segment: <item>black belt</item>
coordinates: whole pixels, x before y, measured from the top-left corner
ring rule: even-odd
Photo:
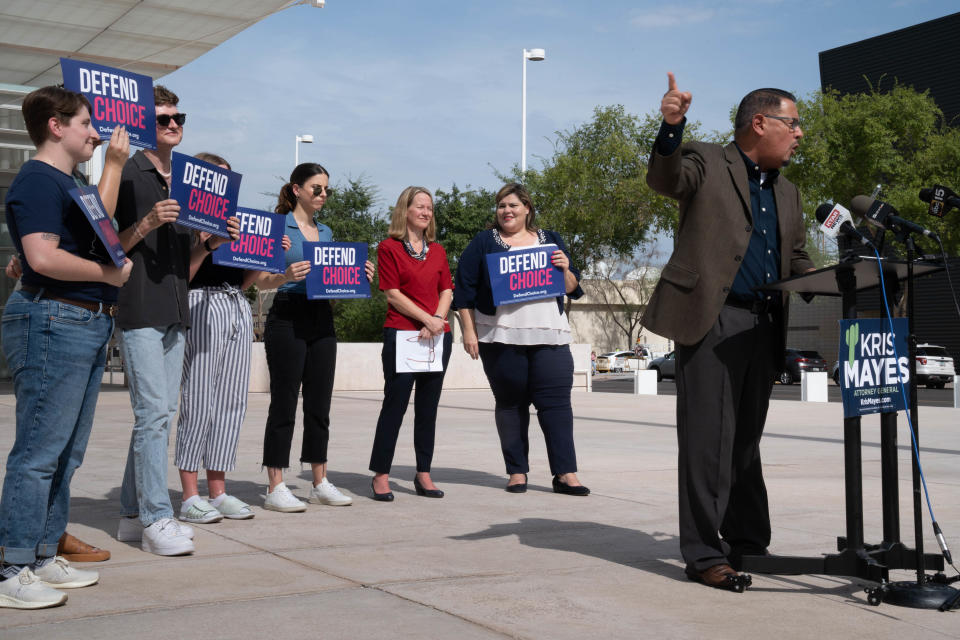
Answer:
[[[729,297],[725,300],[724,305],[746,310],[758,315],[773,311],[780,308],[781,304],[779,298],[779,293],[777,297],[763,298],[765,299],[743,300]]]
[[[51,295],[43,288],[24,285],[20,289],[28,294],[35,296],[40,293],[40,298],[80,307],[91,311],[95,313],[103,313],[111,317],[115,317],[118,313],[118,305],[98,302],[73,299]]]

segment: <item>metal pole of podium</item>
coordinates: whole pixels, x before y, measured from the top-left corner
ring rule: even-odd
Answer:
[[[858,416],[851,418],[844,418],[844,456],[845,478],[846,528],[846,552],[857,553],[863,549],[864,544],[863,521],[861,432],[861,420]],[[842,317],[849,319],[856,319],[856,274],[852,264],[842,264],[837,267],[836,275],[838,287],[842,295]]]
[[[883,520],[883,547],[890,549],[900,544],[900,539],[898,465],[897,442],[897,412],[885,412],[880,417],[881,459],[882,514]],[[881,261],[881,266],[884,270],[885,291],[881,292],[886,298],[889,308],[895,307],[895,300],[899,285],[896,269],[885,269]]]

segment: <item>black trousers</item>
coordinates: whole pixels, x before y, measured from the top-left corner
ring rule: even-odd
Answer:
[[[764,550],[769,545],[771,533],[766,489],[763,478],[759,445],[766,417],[774,376],[782,364],[782,352],[778,353],[782,328],[780,311],[757,314],[745,309],[724,306],[718,318],[706,336],[697,345],[677,345],[677,402],[680,546],[688,571],[700,571],[728,561],[728,554]]]
[[[551,473],[557,475],[577,471],[573,432],[573,418],[571,400],[573,376],[573,359],[568,345],[518,345],[480,342],[479,347],[480,358],[495,398],[495,418],[507,474],[527,473],[529,469],[529,408],[531,403],[536,407],[538,420],[545,439]]]
[[[414,443],[417,472],[430,472],[434,447],[437,410],[452,346],[452,336],[449,331],[443,336],[442,372],[396,373],[396,329],[384,327],[384,345],[382,351],[382,360],[384,376],[384,398],[376,429],[369,465],[369,469],[377,473],[390,473],[398,436],[411,393],[415,384],[414,409]]]
[[[264,342],[270,378],[271,398],[265,430],[262,462],[264,466],[283,469],[289,467],[289,457],[301,384],[303,392],[304,431],[300,461],[319,464],[327,462],[327,448],[329,437],[329,412],[335,373],[337,344],[329,301],[324,300],[308,301],[305,296],[279,292],[276,296],[265,326]]]

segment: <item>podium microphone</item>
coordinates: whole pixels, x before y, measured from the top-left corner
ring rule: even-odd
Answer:
[[[864,245],[873,247],[871,241],[855,228],[850,212],[840,204],[820,204],[816,211],[815,216],[820,225],[820,231],[830,238],[835,239],[841,234],[860,241]]]
[[[928,214],[939,217],[943,217],[950,208],[960,208],[960,198],[950,188],[940,185],[935,185],[931,188],[925,188],[920,190],[919,197],[922,201],[929,203]]]
[[[898,216],[896,210],[889,204],[869,197],[860,195],[854,197],[851,201],[851,208],[854,213],[861,216],[869,223],[882,229],[891,229],[895,231],[905,231],[922,234],[939,242],[939,238],[936,233],[925,228],[918,224]]]

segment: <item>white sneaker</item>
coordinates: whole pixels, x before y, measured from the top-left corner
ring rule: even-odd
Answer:
[[[58,589],[79,588],[94,585],[99,581],[99,572],[88,570],[82,570],[71,567],[66,559],[58,555],[54,559],[41,567],[37,567],[32,570],[35,576],[47,585]]]
[[[319,485],[314,486],[311,491],[308,499],[310,503],[334,506],[348,506],[352,504],[353,500],[341,492],[331,483],[324,477]]]
[[[197,497],[197,499],[190,501],[189,507],[186,502],[182,505],[179,519],[185,522],[201,524],[206,524],[218,522],[223,519],[223,515],[219,510],[208,503],[207,501]]]
[[[224,518],[241,520],[253,518],[255,515],[250,506],[233,496],[223,494],[220,503],[216,508],[221,512]]]
[[[171,518],[164,518],[155,522],[143,530],[141,546],[144,551],[163,556],[183,555],[193,553],[195,549],[193,542],[182,529],[179,523]]]
[[[29,567],[25,567],[16,575],[0,582],[0,607],[23,609],[37,609],[57,606],[66,602],[68,595],[48,586],[35,575]]]
[[[286,486],[282,481],[272,491],[268,491],[265,496],[264,509],[282,512],[302,512],[306,510],[306,504],[294,496]]]
[[[118,528],[117,540],[124,542],[138,542],[142,540],[144,528],[138,517],[129,518],[121,516]],[[194,537],[194,532],[193,528],[186,524],[179,524],[181,530],[191,541]]]

